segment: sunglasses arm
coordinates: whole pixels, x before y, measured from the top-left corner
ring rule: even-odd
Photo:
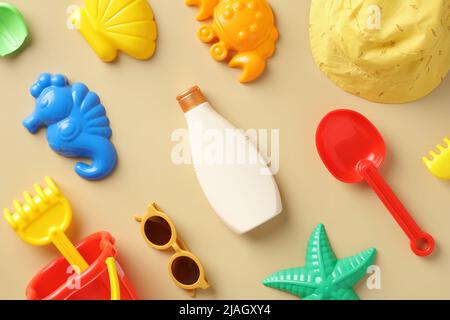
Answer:
[[[196,289],[189,289],[191,290],[186,290],[189,295],[191,298],[195,298],[196,296]]]

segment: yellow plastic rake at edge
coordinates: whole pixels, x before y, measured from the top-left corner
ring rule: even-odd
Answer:
[[[81,273],[89,268],[88,264],[64,233],[71,223],[72,217],[72,211],[69,202],[62,194],[51,178],[45,177],[47,187],[43,189],[36,183],[34,187],[36,194],[33,198],[28,192],[24,192],[24,202],[22,205],[17,199],[13,203],[15,212],[11,213],[8,209],[4,209],[4,217],[20,238],[31,245],[40,246],[53,243],[60,252],[75,270],[77,273]]]
[[[450,139],[444,138],[443,140],[446,145],[437,145],[436,147],[438,152],[432,151],[428,152],[431,158],[431,161],[429,157],[423,157],[423,161],[428,169],[435,177],[446,180],[450,179]]]

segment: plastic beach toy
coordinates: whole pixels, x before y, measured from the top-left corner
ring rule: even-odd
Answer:
[[[157,29],[152,9],[146,0],[112,0],[108,1],[94,0],[84,0],[86,7],[77,9],[72,12],[70,18],[70,23],[77,28],[88,43],[100,58],[105,62],[110,62],[116,59],[119,50],[137,59],[144,60],[151,58],[156,49]]]
[[[304,299],[305,300],[360,300],[353,288],[366,274],[368,267],[372,265],[376,254],[376,248],[371,248],[353,256],[342,259],[337,259],[328,240],[325,229],[323,225],[318,225],[310,237],[307,248],[305,267],[292,268],[280,271],[273,274],[262,282],[265,286],[284,291]]]
[[[99,232],[88,237],[77,246],[77,250],[85,257],[90,266],[86,271],[80,274],[70,273],[71,268],[67,261],[62,257],[58,258],[42,269],[32,280],[29,284],[26,291],[27,300],[34,300],[136,300],[137,297],[132,286],[117,260],[117,252],[114,239],[108,232]]]
[[[403,1],[381,0],[313,0],[310,13],[310,40],[314,60],[324,74],[345,91],[369,100],[382,103],[404,103],[419,99],[430,93],[442,82],[450,67],[450,0],[419,0]]]
[[[33,198],[27,191],[23,194],[25,202],[23,205],[17,200],[14,201],[14,206],[15,212],[11,213],[8,209],[4,209],[4,217],[10,225],[22,240],[32,245],[41,246],[53,243],[65,258],[70,265],[74,266],[74,270],[81,272],[85,271],[89,267],[87,263],[64,233],[71,223],[72,217],[72,211],[69,202],[60,191],[51,178],[47,177],[45,179],[47,187],[43,189],[36,183],[34,187],[36,194]]]
[[[143,217],[137,216],[133,218],[140,223],[140,227],[141,233],[146,242],[152,247],[158,250],[167,250],[171,248],[175,251],[168,264],[169,274],[177,286],[187,291],[194,298],[196,294],[196,289],[200,289],[207,290],[210,286],[206,278],[204,269],[199,259],[193,254],[190,251],[186,245],[179,236],[171,219],[157,207],[156,203],[149,205],[147,214]]]
[[[38,80],[31,88],[31,94],[36,100],[35,111],[23,121],[23,125],[34,135],[41,127],[47,127],[47,139],[50,146],[55,152],[66,157],[92,158],[92,165],[80,162],[75,165],[75,171],[83,178],[89,180],[97,180],[105,178],[114,170],[117,160],[116,150],[110,140],[112,133],[105,109],[98,96],[82,83],[76,83],[69,85],[64,75],[53,75],[46,73],[40,76]]]
[[[431,173],[438,178],[448,180],[450,179],[450,139],[446,137],[443,139],[444,145],[437,144],[437,152],[433,151],[430,151],[429,154],[431,157],[427,156],[423,157],[423,161]]]
[[[316,143],[319,155],[330,172],[339,180],[346,183],[357,183],[365,181],[369,184],[409,238],[412,251],[419,256],[428,256],[434,251],[435,243],[431,235],[422,231],[382,177],[378,171],[385,159],[386,147],[382,137],[374,125],[362,115],[354,111],[348,110],[336,110],[325,116],[318,127],[316,135]]]
[[[240,79],[242,83],[250,82],[258,78],[264,72],[266,65],[266,60],[270,58],[274,53],[279,34],[275,25],[275,21],[272,9],[266,0],[185,0],[186,4],[192,6],[198,6],[200,10],[197,16],[197,20],[204,20],[213,17],[213,22],[212,26],[204,24],[198,31],[198,36],[200,40],[206,43],[214,43],[211,47],[210,53],[213,58],[218,61],[223,61],[228,59],[231,52],[236,53],[229,63],[229,67],[239,67],[243,69]]]
[[[6,3],[0,2],[0,56],[5,56],[13,53],[17,51],[21,48],[25,41],[28,36],[28,30],[23,17],[19,11],[15,7],[11,5]]]

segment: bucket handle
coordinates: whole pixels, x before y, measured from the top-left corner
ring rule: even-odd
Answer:
[[[120,286],[119,279],[117,271],[114,257],[109,257],[106,259],[106,263],[110,280],[111,296],[111,300],[120,300]]]

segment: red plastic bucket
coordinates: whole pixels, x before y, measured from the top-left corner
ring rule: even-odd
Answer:
[[[111,295],[110,282],[107,265],[105,261],[109,257],[117,258],[117,251],[114,245],[115,241],[113,237],[108,232],[100,232],[92,235],[83,240],[77,247],[78,250],[91,267],[81,274],[76,274],[64,257],[59,257],[44,268],[33,278],[27,288],[26,295],[28,300],[111,300]],[[137,297],[129,281],[116,260],[116,265],[120,286],[120,294],[122,300],[136,300]]]

